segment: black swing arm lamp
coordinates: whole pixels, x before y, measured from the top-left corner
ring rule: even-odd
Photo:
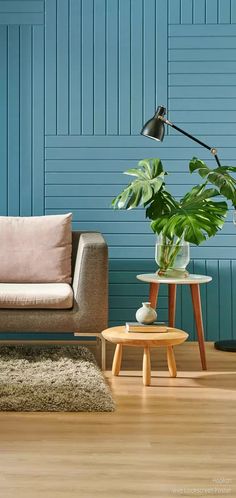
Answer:
[[[197,138],[193,136],[184,130],[177,126],[165,117],[166,112],[166,108],[162,105],[157,108],[155,115],[151,119],[146,122],[141,131],[141,134],[148,137],[158,141],[163,141],[165,133],[165,129],[164,124],[170,126],[189,138],[210,151],[214,157],[219,167],[221,166],[217,153],[217,149],[206,144]]]

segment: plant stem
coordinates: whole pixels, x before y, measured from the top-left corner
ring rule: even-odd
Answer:
[[[180,238],[175,242],[174,243],[174,239],[168,241],[166,240],[166,236],[163,236],[162,240],[162,244],[160,244],[160,268],[164,270],[169,269],[167,268],[172,268],[176,257],[177,256],[180,249],[181,240]]]
[[[178,253],[180,249],[180,247],[181,239],[178,239],[176,243],[173,246],[173,250],[171,254],[170,252],[169,266],[172,267],[176,257],[177,257]]]

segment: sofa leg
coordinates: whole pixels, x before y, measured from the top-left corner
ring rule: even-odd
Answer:
[[[106,341],[102,336],[100,337],[101,343],[101,367],[104,372],[106,369]]]
[[[99,337],[96,337],[96,357],[97,361],[99,361],[98,358],[100,357],[101,351],[101,344],[100,344],[101,342]]]

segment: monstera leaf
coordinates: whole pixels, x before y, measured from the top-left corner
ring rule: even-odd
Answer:
[[[113,208],[124,209],[132,209],[141,204],[145,206],[147,205],[164,184],[164,179],[165,173],[160,159],[146,159],[139,161],[138,166],[140,167],[127,170],[124,174],[135,177],[135,180],[126,187],[112,202]]]
[[[162,214],[150,224],[155,233],[161,233],[166,236],[171,241],[174,236],[181,237],[184,235],[185,240],[194,244],[198,245],[204,241],[208,237],[214,236],[218,230],[222,228],[227,211],[227,202],[213,202],[211,198],[220,194],[216,189],[206,189],[205,185],[195,187],[181,199],[179,203],[175,202],[169,211]]]
[[[201,177],[206,179],[206,181],[218,187],[220,192],[226,199],[231,200],[234,207],[236,206],[236,181],[229,173],[229,171],[236,173],[236,167],[230,166],[222,166],[214,169],[210,169],[203,161],[195,157],[193,157],[189,164],[190,172],[198,171]]]
[[[154,197],[150,205],[147,207],[146,212],[146,217],[147,217],[152,220],[155,220],[164,214],[170,213],[173,209],[178,207],[179,203],[175,200],[171,194],[162,187],[159,191]]]

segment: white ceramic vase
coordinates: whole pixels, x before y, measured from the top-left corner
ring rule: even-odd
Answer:
[[[149,302],[144,302],[143,304],[142,302],[142,307],[139,308],[136,313],[136,319],[139,323],[144,324],[151,324],[156,321],[157,317],[157,314],[155,310],[151,307],[151,303]]]

